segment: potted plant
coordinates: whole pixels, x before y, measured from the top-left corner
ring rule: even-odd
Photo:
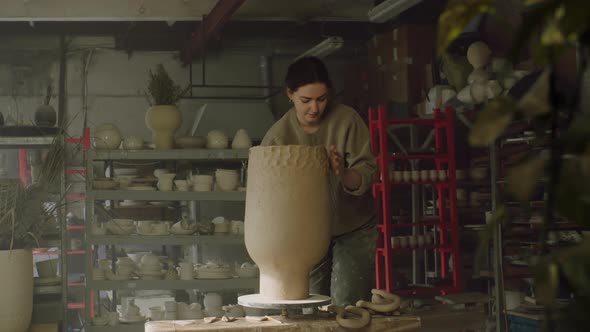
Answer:
[[[63,171],[64,150],[63,137],[58,135],[49,150],[41,165],[39,180],[25,189],[20,179],[0,179],[0,267],[0,290],[3,295],[0,301],[0,317],[5,331],[24,332],[28,330],[32,312],[33,292],[33,260],[31,248],[39,246],[38,241],[51,223],[58,204],[48,208],[44,203],[48,201],[49,190],[55,183],[55,179],[60,179]]]
[[[152,139],[156,149],[170,149],[174,147],[174,135],[176,131],[180,126],[182,122],[182,117],[180,112],[175,105],[186,93],[190,87],[183,89],[172,80],[166,71],[163,65],[159,64],[156,68],[155,72],[149,71],[148,90],[148,100],[151,106],[146,113],[145,120],[147,126],[152,132]]]
[[[587,229],[590,219],[590,114],[583,103],[585,83],[590,55],[590,3],[586,0],[555,0],[549,1],[532,0],[523,2],[522,21],[515,34],[508,57],[514,64],[528,47],[539,72],[536,80],[514,98],[510,94],[498,96],[488,102],[478,116],[469,136],[469,142],[475,146],[486,146],[495,142],[505,131],[513,120],[527,123],[535,132],[536,139],[530,143],[549,142],[542,153],[537,150],[531,151],[528,156],[508,170],[506,192],[528,207],[540,179],[545,179],[544,215],[538,243],[538,258],[531,270],[533,275],[536,301],[544,306],[544,330],[553,331],[558,326],[585,330],[590,322],[588,311],[590,303],[590,238],[585,236],[567,246],[549,249],[549,232],[559,228],[555,217],[565,218],[574,229]],[[482,1],[450,1],[439,20],[438,51],[444,51],[474,16],[482,14],[500,16],[503,2],[486,0]],[[499,225],[509,225],[511,221],[506,207],[498,205],[495,209],[493,217],[482,237],[479,254],[486,251],[488,241],[497,234]],[[563,65],[567,63],[562,56],[569,52],[577,51],[577,63],[572,80],[568,82]],[[560,292],[566,292],[569,296],[568,302],[564,302]],[[495,289],[501,289],[503,283],[500,277]]]

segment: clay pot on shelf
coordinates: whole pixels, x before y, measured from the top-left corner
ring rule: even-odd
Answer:
[[[408,241],[409,247],[413,247],[412,248],[417,246],[417,237],[413,235],[412,236],[408,236]]]
[[[430,181],[437,181],[438,179],[438,173],[436,169],[433,169],[428,171],[429,173],[429,177]]]
[[[405,182],[410,182],[411,180],[411,171],[405,170],[406,171],[402,171],[402,180]]]
[[[226,134],[222,131],[220,130],[212,130],[208,132],[206,140],[207,140],[206,147],[206,148],[211,149],[226,149],[228,146],[228,138]]]
[[[404,236],[400,236],[399,239],[399,243],[401,248],[404,248],[408,247],[409,242],[408,237]]]
[[[110,123],[105,123],[96,127],[94,135],[94,144],[97,149],[117,149],[121,143],[122,138],[119,129],[114,125]]]
[[[423,181],[428,181],[429,179],[429,170],[420,170],[420,180]]]
[[[411,180],[414,182],[419,182],[420,180],[420,171],[418,170],[415,170],[411,171]]]
[[[425,240],[425,235],[418,235],[417,238],[417,244],[419,247],[423,247],[424,246],[426,241]]]
[[[152,132],[152,141],[155,145],[155,149],[159,150],[164,149],[173,149],[175,140],[174,137],[176,130],[182,125],[182,116],[179,110],[174,105],[157,105],[149,108],[145,117],[145,122],[147,126]]]
[[[239,129],[236,133],[232,141],[231,145],[232,149],[247,149],[251,147],[252,145],[252,141],[249,136],[245,129]]]

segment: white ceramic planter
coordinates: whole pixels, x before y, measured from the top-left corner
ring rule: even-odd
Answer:
[[[157,105],[148,109],[145,118],[145,122],[147,126],[152,132],[152,139],[156,149],[172,149],[174,146],[174,135],[176,131],[182,124],[182,116],[179,110],[174,105]]]
[[[33,258],[30,250],[5,250],[0,252],[0,263],[3,268],[0,271],[0,283],[2,286],[2,296],[0,299],[0,322],[2,322],[2,326],[0,330],[14,332],[24,332],[28,331],[32,313],[33,297]]]

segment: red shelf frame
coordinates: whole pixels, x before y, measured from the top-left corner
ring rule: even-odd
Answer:
[[[461,291],[459,231],[456,196],[455,157],[455,145],[454,130],[455,115],[454,110],[448,107],[443,111],[435,109],[433,119],[388,119],[383,105],[375,109],[369,109],[369,126],[371,147],[381,171],[373,186],[373,193],[378,206],[379,215],[378,228],[379,234],[376,255],[376,284],[377,288],[401,294],[447,294]],[[442,278],[452,277],[452,285],[440,287],[422,287],[399,290],[394,289],[395,283],[393,273],[395,262],[394,254],[405,251],[410,252],[415,250],[434,250],[440,258]],[[430,221],[407,224],[396,224],[392,222],[391,193],[394,187],[412,185],[435,185],[438,193],[438,216],[435,221]],[[434,126],[436,154],[405,155],[391,154],[388,145],[387,127],[398,124],[427,125]],[[448,180],[442,181],[391,182],[389,171],[389,165],[392,160],[430,159],[435,161],[437,170],[448,169]],[[399,229],[416,226],[437,226],[438,232],[438,244],[427,246],[408,248],[392,248],[391,239]],[[448,256],[452,254],[452,274],[448,275]],[[447,202],[449,202],[448,215],[446,210]],[[429,221],[434,218],[429,216]]]

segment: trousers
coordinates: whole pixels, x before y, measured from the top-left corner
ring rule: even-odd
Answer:
[[[354,305],[359,299],[370,300],[371,296],[371,289],[375,287],[375,257],[377,234],[375,219],[374,219],[360,228],[348,233],[332,238],[329,250],[325,257],[313,269],[310,273],[310,294],[330,295],[333,304],[345,306],[349,304]]]

